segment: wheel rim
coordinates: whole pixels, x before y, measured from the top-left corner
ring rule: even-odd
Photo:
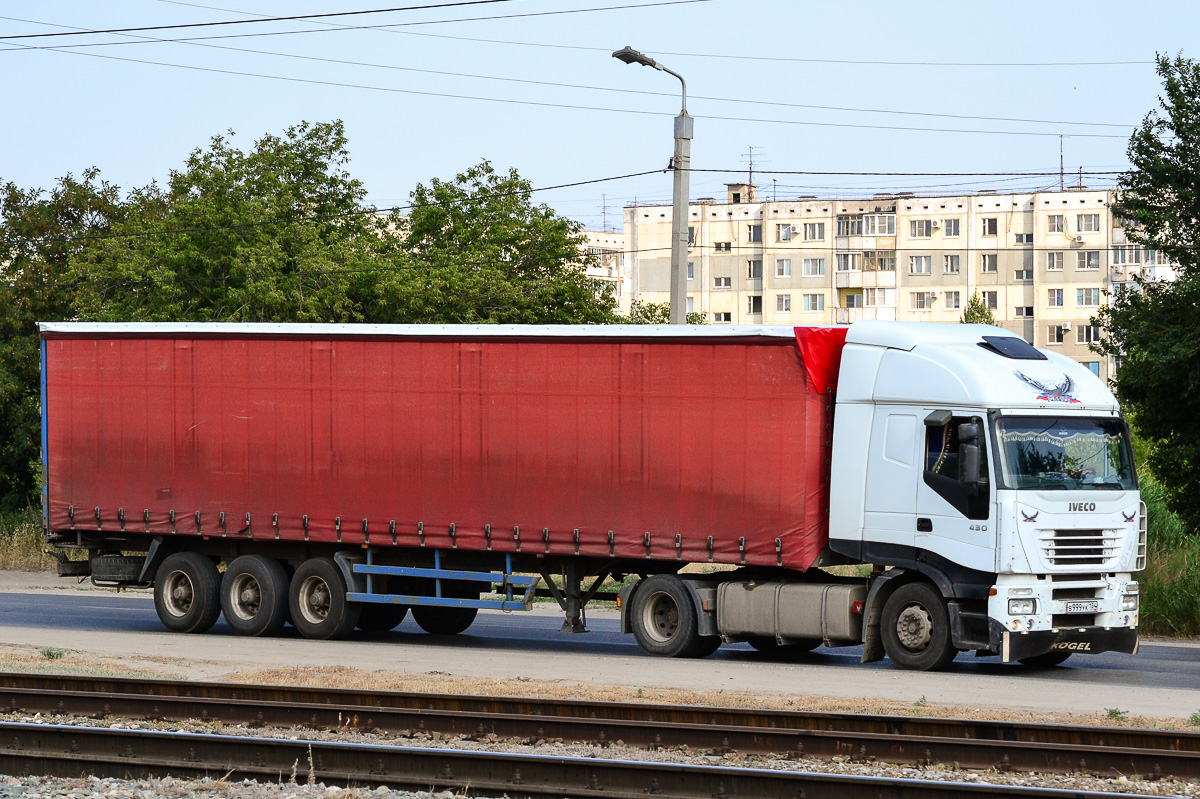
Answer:
[[[329,585],[321,578],[317,576],[310,576],[302,582],[299,593],[299,604],[301,613],[307,623],[320,624],[328,618],[331,609],[332,595]]]
[[[183,571],[177,570],[170,573],[164,582],[164,588],[163,607],[174,617],[185,617],[191,609],[195,598],[195,589],[190,577]]]
[[[932,639],[933,627],[932,619],[928,611],[924,606],[917,604],[912,604],[905,607],[897,617],[896,626],[897,637],[904,647],[912,651],[921,651],[928,647]]]
[[[235,615],[240,619],[248,621],[257,616],[261,609],[262,595],[261,587],[256,579],[252,575],[246,574],[239,574],[232,581],[229,590],[230,605]]]
[[[649,637],[660,643],[664,643],[672,639],[677,633],[679,629],[679,608],[671,596],[663,592],[658,592],[647,598],[643,611],[643,626]]]

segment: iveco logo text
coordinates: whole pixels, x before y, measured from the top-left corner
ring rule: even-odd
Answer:
[[[1077,503],[1073,502],[1069,504],[1069,512],[1081,512],[1096,511],[1096,503],[1092,502],[1085,502]]]
[[[1091,651],[1091,642],[1060,642],[1052,645],[1052,649],[1062,650],[1083,651]]]

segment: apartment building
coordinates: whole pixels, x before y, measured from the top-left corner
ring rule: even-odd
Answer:
[[[624,265],[626,256],[623,233],[612,231],[598,231],[584,230],[583,233],[586,238],[585,249],[587,253],[596,256],[597,263],[586,268],[587,275],[605,282],[617,300],[622,313],[628,313],[630,302],[625,289],[626,279]]]
[[[972,295],[978,292],[1002,326],[1040,347],[1059,348],[1106,379],[1114,367],[1088,348],[1099,332],[1090,322],[1100,306],[1138,275],[1154,279],[1173,279],[1175,270],[1156,253],[1129,243],[1110,211],[1112,191],[1079,189],[1047,192],[1001,194],[989,191],[960,196],[919,197],[910,193],[880,194],[866,200],[808,197],[760,202],[753,184],[728,183],[725,203],[702,197],[689,207],[688,311],[703,312],[713,324],[845,324],[865,318],[957,322]],[[624,219],[627,258],[626,299],[669,302],[671,206],[627,206]]]

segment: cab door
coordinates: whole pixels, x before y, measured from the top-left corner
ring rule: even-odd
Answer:
[[[864,502],[863,541],[900,546],[905,551],[891,550],[898,557],[911,557],[916,535],[915,520],[915,493],[920,474],[919,452],[921,447],[920,409],[880,407],[874,414],[868,454]]]
[[[995,504],[988,465],[990,454],[987,440],[985,414],[927,408],[922,418],[921,433],[923,440],[919,478],[916,482],[916,546],[963,566],[985,572],[994,572],[997,567]],[[964,445],[972,442],[959,434],[970,434],[973,425],[980,434],[974,441],[979,447],[978,483],[964,484],[964,469],[969,470]]]

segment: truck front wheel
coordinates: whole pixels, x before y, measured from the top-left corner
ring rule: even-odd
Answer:
[[[359,605],[348,602],[346,585],[340,569],[331,558],[313,558],[303,563],[296,571],[291,581],[289,604],[293,624],[304,637],[312,639],[336,639],[344,637],[354,629],[359,619],[361,609]]]
[[[205,632],[215,624],[221,613],[220,590],[221,576],[215,564],[209,558],[194,552],[180,552],[168,556],[156,572],[154,598],[156,611],[163,625],[172,632],[197,633]]]
[[[288,618],[288,604],[289,582],[282,565],[273,558],[257,555],[245,555],[237,558],[227,567],[221,589],[221,604],[225,621],[239,635],[257,636],[272,635],[281,631]]]
[[[885,602],[882,615],[881,632],[886,653],[898,667],[914,670],[936,670],[944,668],[953,660],[957,653],[950,636],[948,611],[939,593],[930,584],[918,582],[901,586]]]
[[[633,634],[640,647],[650,654],[667,657],[703,657],[715,651],[721,640],[716,636],[700,636],[696,607],[688,590],[679,578],[673,575],[656,575],[646,579],[634,594],[630,610],[630,620]]]

